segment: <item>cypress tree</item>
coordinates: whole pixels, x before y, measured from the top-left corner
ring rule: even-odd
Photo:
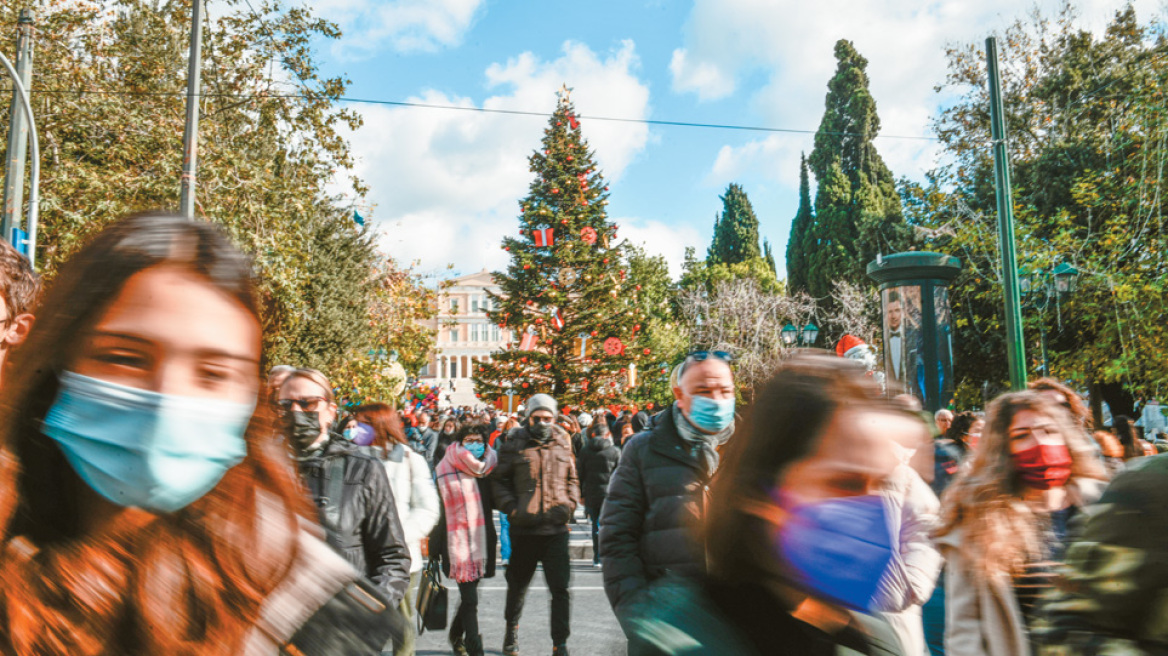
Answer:
[[[763,244],[764,257],[771,271],[777,279],[777,268],[773,253],[772,247],[768,239],[764,239]]]
[[[881,128],[875,101],[870,93],[866,59],[858,53],[851,42],[841,39],[836,45],[837,71],[828,86],[824,113],[808,163],[817,180],[814,224],[803,246],[808,290],[813,296],[829,296],[834,281],[842,280],[868,285],[864,267],[879,253],[889,253],[901,249],[907,241],[907,232],[892,174],[872,143]]]
[[[726,193],[720,198],[723,202],[723,211],[715,220],[714,236],[707,257],[707,264],[735,264],[762,256],[759,246],[759,224],[746,192],[738,185],[731,182]]]
[[[793,221],[786,252],[787,288],[790,292],[808,291],[807,250],[809,246],[808,237],[813,228],[814,220],[809,188],[809,177],[806,157],[801,154],[799,205],[797,213]]]

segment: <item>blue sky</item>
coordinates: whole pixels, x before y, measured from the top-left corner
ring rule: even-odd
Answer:
[[[967,2],[868,0],[831,0],[812,3],[748,0],[540,2],[483,0],[321,0],[312,4],[316,12],[341,24],[345,37],[319,46],[323,73],[347,75],[352,81],[348,97],[549,112],[560,84],[568,83],[580,114],[587,115],[815,130],[822,112],[826,85],[835,67],[832,46],[838,38],[850,38],[869,60],[869,72],[885,135],[929,136],[929,120],[950,96],[933,90],[945,77],[944,46],[949,43],[978,42],[1026,14],[1028,7],[1006,0]],[[354,172],[372,187],[364,213],[371,216],[387,253],[426,272],[463,273],[502,267],[507,258],[498,245],[503,234],[517,230],[516,206],[531,179],[525,158],[536,148],[546,119],[444,110],[358,105],[366,126],[349,136],[358,162]],[[785,276],[782,256],[797,203],[799,153],[811,150],[812,135],[605,123],[583,119],[583,129],[611,183],[610,216],[621,225],[621,235],[667,257],[676,274],[686,245],[705,253],[722,192],[731,181],[744,185]],[[876,143],[894,174],[918,179],[939,161],[934,142],[884,138]],[[1085,26],[1098,29],[1123,2],[1119,0],[1084,0],[1076,4]],[[1142,20],[1154,16],[1155,2],[1136,2]],[[1050,0],[1038,4],[1048,11],[1058,5]]]

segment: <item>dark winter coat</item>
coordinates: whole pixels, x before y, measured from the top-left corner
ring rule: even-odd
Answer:
[[[381,462],[360,452],[343,438],[334,436],[322,452],[298,463],[302,479],[317,507],[330,545],[360,572],[384,590],[392,603],[396,605],[403,597],[409,584],[411,562],[408,547],[385,470]],[[340,500],[327,499],[330,475],[333,469],[331,462],[338,459],[343,460],[343,483]],[[331,526],[324,512],[329,504],[339,505],[339,519],[336,526]]]
[[[513,430],[498,449],[498,464],[490,478],[493,485],[494,499],[498,509],[508,516],[511,535],[557,535],[568,531],[567,525],[579,503],[579,484],[568,433],[558,426],[552,426],[553,434],[546,442],[540,443],[533,438],[525,426]]]
[[[612,474],[618,464],[620,457],[620,450],[615,447],[611,439],[593,437],[588,440],[577,459],[577,470],[585,503],[590,507],[599,507],[604,501]]]
[[[494,577],[496,573],[496,562],[498,537],[493,519],[493,512],[495,508],[493,496],[493,487],[488,477],[483,477],[476,480],[482,504],[486,533],[486,560],[484,578]],[[445,575],[450,578],[450,563],[448,552],[447,520],[445,510],[445,505],[443,501],[440,505],[440,516],[437,524],[429,536],[428,547],[430,556],[440,558],[442,568]]]
[[[425,458],[428,463],[432,461],[435,453],[437,442],[437,432],[427,426],[419,426],[410,430],[408,437],[410,447]]]
[[[456,440],[457,435],[446,435],[434,430],[435,436],[435,448],[430,457],[430,467],[431,471],[435,471],[438,465],[445,456],[447,447]]]
[[[683,442],[674,423],[673,413],[667,411],[656,416],[651,430],[632,436],[625,445],[618,465],[612,477],[600,520],[600,556],[603,567],[605,590],[614,609],[619,613],[622,605],[631,601],[653,581],[669,573],[690,576],[705,574],[704,550],[691,533],[703,514],[709,480],[701,462]]]

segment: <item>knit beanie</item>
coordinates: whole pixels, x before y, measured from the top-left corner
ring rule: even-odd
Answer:
[[[558,404],[550,395],[544,394],[536,394],[529,398],[525,404],[525,419],[529,418],[536,410],[547,410],[555,417],[558,413]]]

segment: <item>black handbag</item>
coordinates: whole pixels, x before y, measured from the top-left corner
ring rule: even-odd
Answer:
[[[418,635],[422,635],[426,629],[435,630],[443,630],[447,627],[448,590],[441,582],[441,570],[437,558],[431,557],[421,575],[418,591],[416,606],[418,618]]]

